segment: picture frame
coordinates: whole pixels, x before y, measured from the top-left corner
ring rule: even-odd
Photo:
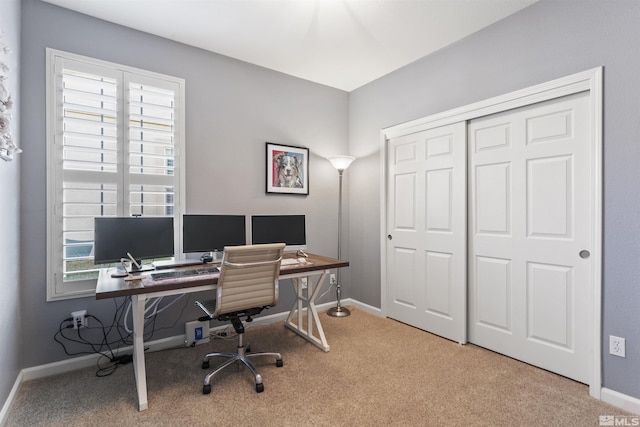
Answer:
[[[266,193],[309,195],[309,149],[302,147],[284,145],[266,142]]]

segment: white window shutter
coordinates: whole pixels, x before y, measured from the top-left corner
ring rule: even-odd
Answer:
[[[93,264],[93,236],[94,218],[100,216],[173,216],[182,209],[175,209],[182,183],[177,153],[182,153],[184,110],[180,108],[184,91],[184,81],[49,49],[47,61],[50,79],[48,83],[48,203],[54,209],[49,209],[48,228],[48,300],[90,295],[94,292],[99,267]],[[179,241],[181,234],[178,230],[175,237]]]

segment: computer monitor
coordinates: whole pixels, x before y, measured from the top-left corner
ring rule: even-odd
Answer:
[[[253,244],[278,243],[286,243],[286,250],[306,250],[306,238],[305,215],[251,215],[251,235]]]
[[[141,266],[143,258],[147,260],[174,256],[174,230],[172,217],[96,217],[94,223],[94,264],[105,264],[118,262],[123,258],[129,259],[129,253]],[[133,262],[132,271],[140,270]]]
[[[204,252],[222,252],[225,246],[246,245],[246,221],[244,215],[190,215],[183,215],[183,252],[187,253]]]

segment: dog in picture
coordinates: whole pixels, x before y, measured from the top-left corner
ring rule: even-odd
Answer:
[[[280,153],[274,156],[273,160],[276,173],[276,187],[297,188],[303,188],[303,182],[301,176],[301,162],[298,157],[285,152],[286,153]]]

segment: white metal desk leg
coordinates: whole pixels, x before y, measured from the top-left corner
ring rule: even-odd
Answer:
[[[139,408],[140,411],[148,409],[145,360],[144,349],[144,319],[146,295],[132,295],[133,332],[133,360]]]
[[[309,273],[308,279],[319,275],[315,287],[312,280],[308,280],[306,295],[299,278],[292,278],[292,283],[296,292],[296,299],[285,322],[285,326],[320,348],[326,352],[330,351],[315,305],[315,301],[322,286],[326,279],[329,270],[324,270],[320,272]],[[305,328],[303,324],[303,310],[307,310],[307,327]],[[314,323],[318,332],[318,338],[314,334],[313,327]],[[293,322],[295,317],[297,323]]]
[[[308,328],[311,335],[313,335],[312,329],[314,322],[318,331],[318,335],[321,343],[320,347],[326,352],[329,352],[330,347],[326,339],[322,325],[315,305],[315,301],[323,285],[323,283],[327,278],[327,270],[316,280],[315,287],[314,286],[309,279],[308,292],[309,292],[308,303],[308,318],[309,324]],[[313,323],[311,320],[313,317]]]

